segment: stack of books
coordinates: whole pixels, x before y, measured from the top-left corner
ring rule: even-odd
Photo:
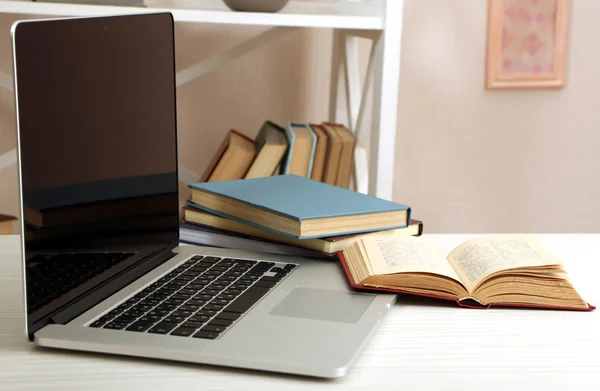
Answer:
[[[184,223],[181,230],[181,240],[192,243],[245,250],[338,259],[350,286],[357,290],[401,293],[454,301],[461,307],[484,308],[495,306],[562,309],[588,311],[596,309],[580,296],[569,280],[562,262],[532,238],[512,235],[480,237],[461,244],[446,255],[434,244],[421,237],[422,223],[411,219],[410,207],[295,175],[280,175],[261,178],[191,184],[192,194],[184,210]]]
[[[356,139],[352,132],[344,125],[331,123],[311,124],[290,123],[284,128],[271,121],[266,121],[261,128],[255,140],[235,130],[229,131],[201,179],[201,182],[214,182],[231,180],[260,178],[283,174],[292,174],[344,188],[349,188]]]
[[[337,253],[352,245],[360,237],[374,235],[392,237],[422,234],[423,222],[411,219],[410,207],[295,175],[290,174],[260,178],[191,184],[192,194],[184,208],[180,240],[187,243],[244,250],[325,258],[337,257]]]

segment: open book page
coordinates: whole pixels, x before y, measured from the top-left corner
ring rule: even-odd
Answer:
[[[470,240],[456,247],[448,256],[448,260],[457,272],[467,289],[471,292],[488,276],[499,271],[516,268],[527,267],[536,267],[563,264],[551,252],[541,246],[537,241],[528,237],[506,236],[494,236]]]
[[[418,272],[438,274],[448,277],[460,282],[460,279],[456,272],[445,258],[444,254],[433,244],[422,238],[409,236],[403,237],[364,237],[363,242],[370,261],[372,272],[377,275],[412,272]]]

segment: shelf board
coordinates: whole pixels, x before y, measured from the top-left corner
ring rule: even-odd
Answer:
[[[4,13],[59,16],[93,16],[156,12],[172,12],[176,21],[221,24],[267,26],[278,26],[345,29],[380,30],[384,27],[384,8],[381,0],[374,0],[359,3],[342,0],[336,3],[314,3],[295,1],[291,1],[284,9],[277,13],[261,13],[233,12],[226,7],[221,0],[147,0],[144,7],[115,6],[38,2],[18,0],[0,1],[0,13]]]

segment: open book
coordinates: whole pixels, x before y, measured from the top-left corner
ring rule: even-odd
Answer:
[[[512,306],[590,310],[596,309],[582,299],[570,282],[560,260],[531,237],[499,236],[484,237],[467,241],[454,248],[447,257],[432,243],[423,238],[410,236],[391,238],[372,236],[359,239],[351,246],[339,253],[343,265],[352,286],[356,288],[383,290],[427,296],[456,301],[459,305],[468,307]]]

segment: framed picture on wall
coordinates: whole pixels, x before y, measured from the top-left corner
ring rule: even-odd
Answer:
[[[538,87],[557,88],[564,87],[565,81],[568,37],[570,14],[570,0],[488,0],[488,23],[486,77],[486,88],[491,89],[520,88],[534,88]]]

